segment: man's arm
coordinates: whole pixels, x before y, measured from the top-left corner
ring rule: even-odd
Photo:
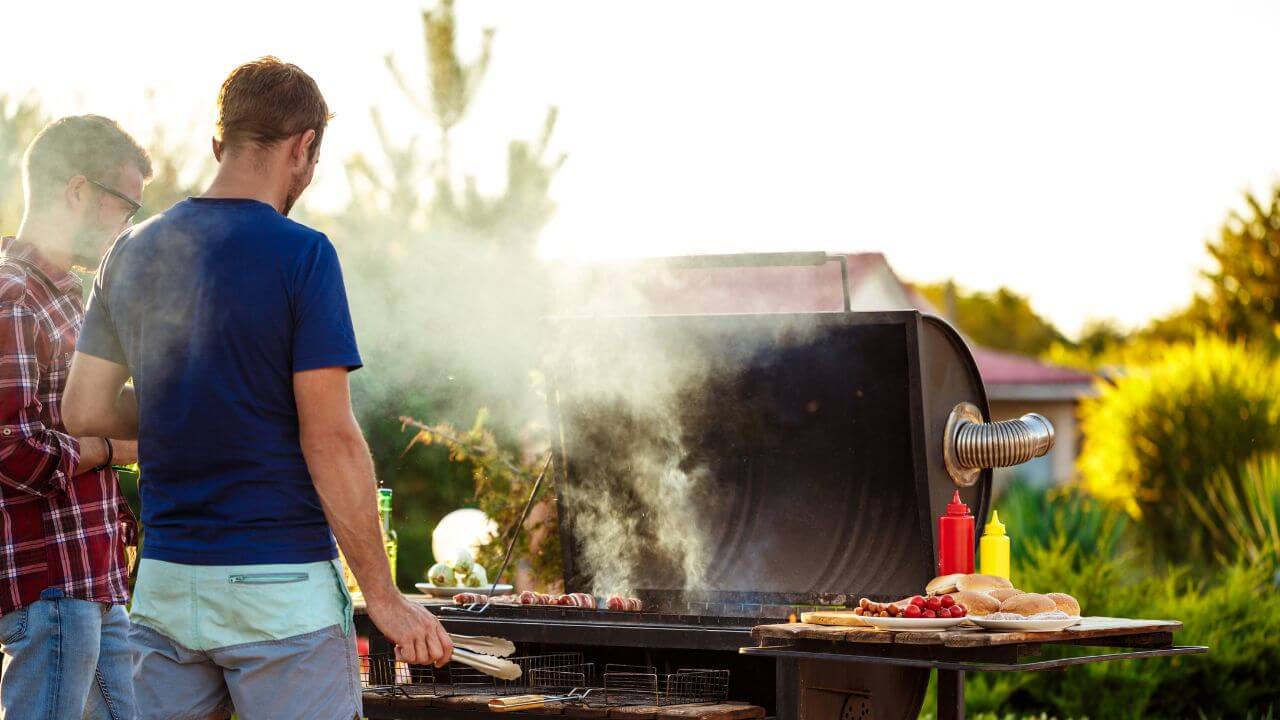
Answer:
[[[95,356],[76,352],[63,396],[62,409],[64,423],[70,432],[80,435],[136,440],[138,429],[138,407],[133,388],[126,384],[130,374],[128,367]]]
[[[108,448],[101,438],[74,438],[68,434],[45,426],[41,418],[37,393],[40,380],[40,367],[34,351],[38,344],[36,318],[32,311],[19,303],[0,303],[0,425],[0,482],[32,495],[49,496],[64,492],[69,479],[106,461]]]
[[[299,419],[300,442],[309,471],[330,526],[364,594],[371,620],[397,647],[401,658],[411,663],[443,665],[452,657],[452,642],[436,618],[424,608],[405,599],[394,586],[381,535],[381,527],[377,511],[374,472],[369,450],[352,412],[346,367],[306,370],[294,374],[294,387]]]

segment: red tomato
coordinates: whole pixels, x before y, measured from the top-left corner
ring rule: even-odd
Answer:
[[[941,598],[935,597],[931,597],[926,600],[926,608],[930,610],[936,611],[942,608]]]
[[[923,617],[933,619],[931,618],[936,618],[936,614],[934,610],[923,610]]]
[[[917,595],[912,597],[909,602],[912,605],[923,608],[925,607],[925,599],[922,597]]]
[[[923,611],[919,605],[911,604],[905,608],[904,615],[909,618],[918,618],[922,617]]]
[[[942,596],[940,600],[942,607],[946,608],[950,608],[955,604],[955,600],[951,595],[947,594]]]
[[[949,608],[949,613],[952,618],[957,618],[964,617],[965,613],[963,608],[958,605],[954,605]]]

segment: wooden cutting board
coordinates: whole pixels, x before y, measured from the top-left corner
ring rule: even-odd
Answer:
[[[814,625],[840,626],[873,627],[850,609],[846,611],[814,611],[801,613],[801,622]]]

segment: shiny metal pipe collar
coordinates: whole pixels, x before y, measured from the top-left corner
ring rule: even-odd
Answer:
[[[944,436],[944,461],[948,471],[957,486],[969,486],[975,484],[983,469],[1017,465],[1046,454],[1053,447],[1055,438],[1053,426],[1044,416],[1032,412],[1017,419],[990,423],[984,422],[978,408],[970,403],[961,403],[954,408],[948,420]]]

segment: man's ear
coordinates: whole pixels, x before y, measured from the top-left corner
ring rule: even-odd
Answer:
[[[290,158],[295,167],[304,167],[309,164],[311,156],[311,148],[315,141],[317,135],[314,129],[308,129],[300,134],[297,141],[294,144]]]
[[[215,161],[220,162],[223,148],[223,144],[214,136],[211,140],[211,146]]]
[[[86,178],[82,175],[77,175],[70,178],[64,188],[64,200],[69,208],[77,211],[81,209],[88,200],[88,183]]]

